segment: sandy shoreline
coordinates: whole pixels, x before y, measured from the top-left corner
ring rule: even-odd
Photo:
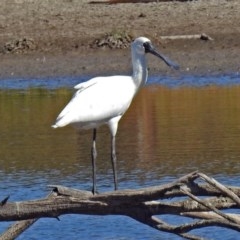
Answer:
[[[157,49],[182,66],[178,74],[219,74],[240,72],[239,56],[240,52],[240,2],[236,0],[202,0],[186,2],[142,3],[131,3],[110,5],[102,4],[91,4],[86,0],[81,1],[71,0],[47,1],[19,0],[11,1],[3,0],[0,12],[1,19],[0,30],[1,68],[0,79],[7,78],[49,77],[87,75],[126,74],[131,73],[130,60],[130,49],[91,48],[91,44],[95,39],[100,38],[109,33],[120,32],[126,32],[133,37],[142,36],[150,37]],[[206,41],[197,39],[187,40],[162,40],[160,36],[199,34],[205,33],[212,37],[214,41]],[[176,74],[166,66],[153,57],[148,56],[149,64],[151,74]],[[21,50],[6,52],[6,44],[25,38],[32,40],[34,45]]]

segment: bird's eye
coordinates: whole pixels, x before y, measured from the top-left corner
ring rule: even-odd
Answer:
[[[144,45],[143,46],[144,48],[146,53],[149,52],[150,48],[151,50],[151,46],[150,42],[146,42],[142,44]]]

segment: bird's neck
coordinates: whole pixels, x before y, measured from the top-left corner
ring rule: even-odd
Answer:
[[[132,58],[133,72],[132,76],[135,84],[137,88],[139,88],[145,84],[147,80],[148,74],[147,65],[145,56],[141,56],[134,54],[132,54]]]

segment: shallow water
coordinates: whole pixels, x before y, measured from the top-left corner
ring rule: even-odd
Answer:
[[[189,76],[178,78],[151,78],[149,85],[140,91],[127,113],[120,122],[117,141],[119,183],[121,189],[151,186],[171,181],[182,175],[197,169],[216,178],[225,184],[239,185],[240,159],[240,77],[236,74],[226,76],[204,77]],[[91,169],[90,152],[92,131],[77,131],[70,127],[54,130],[50,127],[59,112],[71,98],[73,91],[70,87],[87,78],[63,78],[61,79],[21,79],[1,80],[0,85],[0,165],[1,196],[11,195],[10,201],[17,201],[40,198],[48,194],[49,190],[46,186],[50,184],[61,184],[66,186],[89,190],[91,189]],[[159,232],[125,217],[117,216],[108,216],[104,217],[67,215],[60,217],[60,222],[53,219],[41,219],[18,238],[20,239],[121,239],[179,239],[173,235]],[[97,141],[98,152],[97,169],[97,183],[99,191],[109,191],[113,189],[111,165],[109,156],[110,137],[107,127],[100,127]],[[236,239],[238,235],[233,231],[222,230],[218,228],[210,228],[197,231],[204,236],[210,234],[211,238]],[[2,232],[9,223],[0,223],[0,229]],[[167,217],[170,222],[179,221],[176,217]]]

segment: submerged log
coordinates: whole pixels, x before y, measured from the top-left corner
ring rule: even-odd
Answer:
[[[17,202],[7,202],[8,198],[4,199],[0,207],[0,221],[18,221],[0,236],[0,240],[13,239],[18,236],[40,218],[45,217],[57,218],[61,215],[66,214],[112,215],[124,215],[132,218],[139,222],[161,231],[169,232],[188,239],[203,239],[200,237],[187,233],[194,229],[210,226],[217,226],[231,229],[240,232],[240,215],[234,214],[224,213],[220,210],[232,208],[240,208],[240,187],[229,186],[225,186],[221,184],[214,179],[209,177],[202,173],[194,172],[180,178],[173,182],[157,186],[133,190],[122,190],[94,195],[90,192],[54,185],[50,186],[53,191],[45,198],[37,200]],[[199,220],[177,226],[164,222],[161,218],[162,214],[186,216]],[[175,201],[165,201],[169,198],[176,198]],[[179,201],[179,196],[186,197]]]

